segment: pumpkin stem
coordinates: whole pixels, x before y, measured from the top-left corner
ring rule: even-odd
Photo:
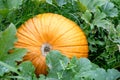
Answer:
[[[46,54],[49,53],[52,48],[50,44],[46,43],[44,44],[43,44],[41,48],[42,54],[44,56],[48,55]]]

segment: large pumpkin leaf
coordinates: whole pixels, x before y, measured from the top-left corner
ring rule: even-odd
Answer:
[[[0,62],[1,60],[0,69],[0,76],[1,76],[5,73],[11,71],[15,71],[10,69],[12,68],[11,67],[16,67],[15,66],[17,65],[16,61],[22,61],[22,57],[24,56],[27,51],[26,49],[18,49],[13,49],[14,48],[14,42],[17,40],[15,34],[16,36],[16,29],[14,25],[13,24],[9,24],[11,25],[5,30],[6,31],[0,32]],[[13,50],[11,51],[10,51],[12,48]],[[4,65],[5,63],[6,65]],[[8,66],[6,66],[7,64]],[[11,66],[10,68],[9,66],[10,66]]]
[[[75,79],[78,79],[83,78],[83,80],[89,79],[92,80],[118,80],[116,79],[120,78],[120,72],[116,71],[118,70],[112,69],[108,69],[107,72],[103,69],[101,68],[97,68],[94,70],[89,70],[85,72],[79,73],[78,72],[75,76]]]
[[[42,75],[40,76],[42,76],[41,79],[44,78],[42,79],[51,80],[115,80],[119,78],[120,78],[120,72],[114,69],[109,69],[106,71],[105,69],[101,68],[95,64],[90,62],[87,58],[82,58],[78,59],[75,57],[74,57],[68,62],[68,60],[67,60],[68,58],[60,54],[60,52],[55,51],[51,51],[50,54],[48,54],[46,59],[48,67],[49,67],[48,73],[49,73],[46,77]],[[66,61],[64,62],[63,63],[65,64],[61,64],[61,61]],[[65,63],[65,62],[67,61],[67,63]],[[59,68],[56,68],[57,67]]]
[[[6,67],[12,72],[13,72],[17,74],[13,76],[12,74],[11,76],[9,72],[9,75],[5,75],[1,76],[0,77],[2,80],[7,80],[5,79],[10,80],[8,79],[12,80],[10,79],[24,80],[38,80],[36,76],[35,75],[34,71],[35,69],[32,63],[29,61],[22,62],[21,64],[16,67],[13,67],[7,64],[0,61],[0,64],[4,65]],[[5,68],[4,70],[6,70]],[[2,69],[2,71],[3,71],[3,70]],[[42,80],[43,80],[43,79],[42,78]]]
[[[117,80],[115,79],[120,78],[120,72],[116,71],[118,70],[113,69],[109,69],[108,68],[107,72],[106,76],[107,74],[107,79],[110,80]]]
[[[17,39],[15,35],[16,35],[16,30],[14,25],[12,24],[10,24],[8,28],[3,32],[0,33],[0,59],[3,55],[4,54],[5,54],[11,49],[14,47],[14,43]]]
[[[75,79],[85,78],[83,79],[88,80],[86,79],[94,80],[105,80],[105,75],[106,77],[105,70],[104,69],[98,68],[95,70],[89,70],[81,73],[77,73],[77,75],[75,75]]]
[[[2,58],[1,56],[0,60],[8,64],[14,66],[18,64],[14,61],[22,61],[22,57],[24,56],[27,51],[26,49],[14,49],[14,52],[13,52],[9,54],[2,54]]]
[[[22,61],[23,56],[24,56],[27,51],[26,49],[18,49],[14,48],[14,42],[17,40],[16,35],[16,29],[14,25],[12,24],[5,30],[6,31],[0,32],[0,44],[1,42],[0,49],[0,78],[4,79],[9,78],[7,79],[11,78],[15,78],[19,80],[37,80],[37,79],[35,75],[34,70],[35,70],[34,67],[31,62],[24,62],[19,65],[17,65],[18,60],[19,61]],[[12,72],[18,74],[15,76],[5,76],[5,73],[10,73]],[[7,44],[9,45],[6,45]]]
[[[60,77],[58,78],[62,77],[60,76],[63,70],[65,70],[65,68],[66,68],[69,61],[70,60],[66,57],[60,54],[60,52],[56,51],[52,51],[47,55],[46,60],[46,62],[49,68],[49,72],[48,76],[57,78]],[[51,55],[52,55],[52,56],[51,57]]]

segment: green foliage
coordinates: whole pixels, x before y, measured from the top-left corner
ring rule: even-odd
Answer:
[[[86,35],[88,40],[89,48],[89,57],[90,61],[94,63],[107,70],[109,68],[115,68],[119,70],[120,70],[120,0],[0,0],[0,48],[0,61],[4,60],[2,61],[4,62],[0,64],[6,65],[8,69],[4,68],[8,71],[4,72],[5,71],[0,72],[1,76],[5,74],[11,70],[16,73],[17,72],[15,71],[19,69],[12,69],[17,63],[13,61],[21,61],[22,56],[23,56],[26,51],[25,49],[13,49],[14,47],[13,44],[16,40],[15,34],[16,32],[15,28],[13,27],[8,27],[11,22],[12,24],[9,26],[13,26],[13,24],[18,28],[20,25],[30,18],[38,14],[43,13],[50,12],[60,14],[74,21],[75,22],[82,28]],[[10,55],[13,56],[18,56],[20,57],[15,59],[10,63],[8,60],[8,63],[6,62],[9,58],[8,58],[6,57],[10,49],[14,50],[14,53],[17,55],[8,54],[11,59]],[[58,61],[61,66],[61,64],[65,65],[70,61],[66,59],[66,63]],[[41,75],[41,79],[39,80],[43,80],[46,79],[45,76]],[[96,72],[100,70],[102,72],[107,73],[102,69],[97,69]],[[54,75],[59,75],[61,78],[62,72],[59,73]],[[75,68],[74,63],[73,63],[71,67]],[[94,74],[95,71],[90,72]],[[52,66],[52,62],[51,61],[49,64],[51,63]],[[73,62],[75,61],[77,60],[73,60]],[[70,73],[71,75],[74,73]],[[8,30],[11,29],[13,30]],[[9,33],[10,35],[7,34]],[[4,53],[4,58],[3,56]],[[67,67],[62,67],[65,68]]]
[[[9,13],[10,12],[13,10],[17,9],[17,7],[18,9],[21,4],[22,6],[22,0],[11,0],[13,1],[9,0],[0,0],[0,14],[4,17],[6,17]]]
[[[19,80],[31,80],[35,79],[33,80],[37,79],[34,73],[34,69],[35,70],[33,65],[32,64],[32,63],[27,61],[20,64],[18,66],[18,62],[20,63],[20,62],[27,51],[26,49],[22,49],[14,48],[14,43],[16,40],[16,29],[14,25],[12,24],[10,24],[8,28],[4,31],[3,30],[0,34],[0,80],[4,80],[15,79],[15,78]]]
[[[59,73],[59,77],[61,77],[62,72],[61,72],[63,69],[64,71],[67,66],[66,67],[67,63],[68,65],[69,59],[62,55],[60,55],[56,54],[56,51],[52,52],[50,52],[50,54],[48,54],[46,58],[46,62],[50,70],[49,71],[48,77],[49,76],[54,78],[58,78],[56,77]],[[51,53],[54,55],[55,56],[51,56]],[[60,53],[59,52],[59,54],[60,54]],[[55,58],[56,58],[56,59],[55,60]],[[56,73],[57,73],[57,74],[56,75]]]
[[[103,6],[101,6],[101,10],[109,17],[115,17],[116,15],[116,18],[118,14],[118,10],[119,9],[115,8],[114,4],[108,1],[107,0]]]
[[[8,53],[10,49],[11,51],[14,47],[14,43],[16,40],[16,35],[15,37],[16,33],[16,29],[14,25],[12,24],[10,24],[8,28],[3,32],[0,33],[0,76],[1,76],[7,72],[9,72],[11,70],[17,72],[17,71],[11,68],[14,67],[18,64],[14,61],[21,61],[23,56],[25,55],[26,51],[25,49],[15,49],[14,48],[13,53]],[[3,67],[5,66],[3,65],[5,65],[9,67]],[[10,67],[8,66],[12,66],[13,67]]]
[[[120,67],[119,62],[120,64],[120,54],[118,46],[120,45],[119,40],[120,42],[120,35],[118,34],[119,32],[117,28],[118,28],[120,23],[118,18],[116,19],[114,18],[118,17],[119,13],[118,12],[119,8],[116,8],[114,4],[112,2],[105,0],[107,1],[99,1],[99,0],[94,2],[90,4],[90,6],[86,3],[86,0],[84,1],[80,0],[80,1],[85,8],[86,6],[86,10],[83,13],[81,17],[82,21],[83,19],[84,21],[82,24],[82,26],[88,38],[90,52],[89,59],[91,60],[102,67],[107,68],[118,68]],[[97,4],[94,6],[94,8],[89,7],[95,5],[93,4],[97,2],[101,4],[97,5]],[[88,1],[92,2],[91,0]]]
[[[22,0],[12,0],[12,1],[11,0],[0,0],[0,30],[4,30],[6,28],[6,26],[8,26],[10,24],[11,21],[10,21],[10,18],[9,18],[11,15],[12,19],[15,19],[14,16],[17,16],[17,15],[14,15],[14,11],[20,8],[19,6],[22,5]],[[14,15],[14,16],[13,16]]]
[[[13,44],[16,40],[15,34],[16,36],[16,30],[14,25],[12,24],[10,24],[10,25],[5,31],[0,33],[0,54],[1,52],[0,59],[2,56],[2,54],[6,54],[8,51],[9,50],[13,48],[14,47]],[[7,38],[7,39],[6,40],[6,38]]]
[[[15,33],[16,35],[16,29],[14,25],[12,23],[8,28],[0,33],[0,43],[2,43],[1,47],[0,48],[1,52],[0,53],[0,79],[3,80],[14,80],[12,79],[21,80],[94,80],[115,80],[119,78],[120,78],[120,73],[118,70],[114,69],[108,69],[106,70],[91,62],[86,58],[82,58],[78,59],[75,57],[74,57],[71,59],[70,59],[63,55],[58,51],[51,51],[48,55],[47,53],[46,59],[46,63],[48,67],[48,73],[46,76],[42,75],[41,75],[38,77],[36,77],[35,73],[35,69],[31,62],[28,61],[20,62],[27,51],[26,49],[15,49],[13,45],[16,40]],[[12,44],[6,46],[6,42],[7,43],[9,42]],[[13,37],[11,38],[9,40],[9,37]],[[8,37],[8,39],[4,38],[7,37]],[[19,61],[19,65],[18,63]],[[11,50],[13,51],[10,51]]]
[[[22,77],[20,79],[18,78],[18,80],[22,80],[21,79],[22,78],[24,80],[37,80],[36,75],[34,73],[35,69],[32,63],[28,61],[21,63],[18,67],[19,72],[20,70],[20,74],[17,76]]]
[[[79,9],[83,9],[85,10],[81,10],[85,12],[86,10],[90,10],[91,12],[95,12],[97,10],[95,9],[101,6],[105,4],[104,3],[107,1],[105,0],[96,0],[98,1],[94,0],[88,0],[90,1],[86,0],[75,0],[78,2],[76,3],[80,3],[79,6],[80,6]],[[83,8],[80,7],[85,7]]]
[[[105,70],[102,68],[101,68],[88,60],[87,58],[82,58],[78,59],[75,57],[74,56],[71,60],[66,57],[62,55],[61,54],[60,52],[56,51],[52,51],[47,55],[46,59],[48,67],[49,67],[48,74],[46,77],[42,75],[40,76],[40,80],[43,80],[41,79],[46,80],[118,80],[116,79],[120,78],[120,72],[114,69],[111,69]]]

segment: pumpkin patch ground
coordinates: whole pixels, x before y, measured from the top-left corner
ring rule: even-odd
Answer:
[[[0,0],[0,80],[120,80],[120,0],[63,0]]]

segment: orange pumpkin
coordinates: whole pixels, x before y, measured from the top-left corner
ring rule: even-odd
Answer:
[[[87,57],[88,55],[88,45],[85,34],[84,33],[76,23],[60,15],[51,13],[43,13],[45,14],[40,14],[30,19],[20,26],[18,30],[17,29],[17,34],[18,40],[15,44],[16,47],[21,48],[26,48],[29,50],[27,54],[24,56],[24,60],[28,60],[32,61],[32,62],[36,69],[36,71],[35,69],[36,75],[42,74],[46,74],[47,72],[46,68],[47,68],[45,61],[46,54],[51,50],[57,50],[61,51],[62,54],[70,58],[74,56],[79,57],[77,58],[83,57]]]

